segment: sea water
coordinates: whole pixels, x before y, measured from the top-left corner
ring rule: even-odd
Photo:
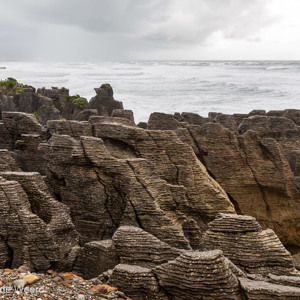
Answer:
[[[133,109],[136,121],[147,121],[151,113],[155,111],[168,113],[181,112],[194,112],[206,117],[208,112],[237,113],[247,113],[254,109],[274,110],[291,108],[300,109],[299,99],[300,95],[300,61],[133,61],[129,62],[83,63],[73,62],[56,63],[26,62],[0,62],[0,67],[7,67],[0,70],[0,80],[9,77],[15,77],[19,82],[32,85],[37,88],[65,87],[70,89],[70,94],[79,94],[88,100],[96,94],[93,89],[104,83],[110,83],[114,90],[114,98],[123,102],[125,109]]]

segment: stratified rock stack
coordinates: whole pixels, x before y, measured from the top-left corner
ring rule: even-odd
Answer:
[[[88,279],[97,277],[100,274],[110,269],[112,269],[118,264],[120,260],[112,240],[103,240],[101,241],[93,241],[85,244],[81,250],[77,258],[77,262],[75,262],[76,267],[76,271],[80,273],[83,277]]]
[[[241,299],[239,286],[239,282],[228,266],[222,253],[219,249],[214,251],[195,252],[187,251],[174,260],[170,261],[155,268],[154,271],[159,280],[159,284],[176,300],[185,299]]]
[[[220,214],[213,221],[209,223],[209,230],[203,236],[203,241],[206,249],[210,250],[215,249],[221,249],[230,260],[239,267],[249,273],[257,273],[265,275],[269,273],[278,274],[298,274],[294,267],[290,253],[284,247],[276,235],[272,230],[262,230],[255,218],[247,216]]]
[[[15,181],[6,180],[0,177],[0,239],[1,259],[0,264],[1,268],[10,266],[17,267],[23,264],[27,264],[37,270],[45,270],[58,264],[60,258],[59,248],[52,233],[48,229],[46,223],[31,211],[30,207],[30,203],[27,196],[19,183]]]
[[[134,299],[276,299],[299,299],[299,273],[294,267],[292,258],[279,239],[294,253],[294,263],[298,260],[300,205],[299,197],[300,183],[299,152],[300,140],[300,111],[290,110],[228,115],[212,112],[207,119],[192,113],[173,114],[152,113],[148,123],[136,125],[132,111],[123,109],[122,103],[114,100],[112,87],[106,83],[96,90],[97,95],[89,103],[78,95],[70,97],[67,88],[38,89],[38,95],[32,87],[20,92],[21,85],[14,86],[14,92],[25,95],[0,95],[0,109],[11,110],[2,113],[0,129],[0,268],[17,267],[25,263],[38,272],[50,268],[75,271],[99,285],[99,280],[107,281],[123,290]],[[16,103],[21,99],[26,101],[20,104],[23,112],[27,102],[38,106],[33,115],[17,111]],[[38,115],[51,104],[53,109]],[[270,229],[262,230],[270,226],[279,237]],[[54,115],[60,113],[60,121]]]
[[[123,286],[123,291],[130,297],[135,300],[168,300],[169,298],[162,289],[159,285],[156,278],[151,270],[151,269],[141,267],[133,265],[119,264],[114,268],[111,276],[109,282],[110,285],[117,286],[121,291]]]
[[[78,244],[79,236],[71,219],[68,207],[62,203],[55,200],[49,192],[48,188],[42,177],[39,173],[21,172],[1,172],[0,175],[7,180],[14,180],[20,184],[28,197],[31,212],[41,219],[45,224],[48,232],[52,235],[53,243],[57,245],[59,249],[58,258],[59,258],[58,265],[66,269],[71,268],[77,252],[79,248]]]
[[[172,247],[156,238],[152,235],[139,228],[131,226],[121,226],[115,233],[113,237],[113,241],[115,245],[116,250],[123,264],[131,264],[138,265],[143,267],[152,268],[169,260],[174,259],[182,253],[182,250],[177,249]]]

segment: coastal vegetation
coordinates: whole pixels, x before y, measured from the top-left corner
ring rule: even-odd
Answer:
[[[68,95],[67,100],[72,103],[77,107],[81,109],[87,108],[85,106],[85,102],[84,98],[80,97],[80,95],[76,94],[77,95],[69,96]]]
[[[8,78],[0,81],[0,92],[5,93],[3,94],[14,93],[23,93],[25,88],[33,88],[32,86],[28,85],[19,84],[17,80],[14,78],[10,77]]]

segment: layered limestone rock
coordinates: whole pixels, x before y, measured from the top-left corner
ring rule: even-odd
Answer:
[[[272,284],[277,284],[289,286],[292,286],[300,288],[300,276],[284,276],[286,275],[279,276],[272,274],[268,274],[267,279],[266,277],[267,282],[274,283]]]
[[[158,178],[153,165],[142,159],[135,159],[123,160],[117,159],[110,155],[101,139],[92,137],[83,137],[78,141],[68,136],[54,135],[47,143],[39,145],[44,149],[48,161],[47,170],[48,179],[54,189],[54,193],[66,204],[70,207],[72,218],[81,236],[83,243],[94,240],[111,238],[116,229],[123,223],[140,227],[166,242],[181,248],[189,248],[189,242],[185,236],[182,224],[186,219],[182,218],[178,221],[178,216],[174,211],[176,205],[165,181]]]
[[[58,246],[55,242],[53,235],[47,228],[47,224],[40,218],[36,214],[32,213],[30,203],[26,194],[19,183],[15,181],[8,181],[1,177],[0,182],[0,231],[1,259],[0,264],[2,268],[9,266],[14,267],[19,267],[20,265],[27,264],[37,270],[45,270],[58,264],[59,260],[59,250]]]
[[[253,217],[227,214],[219,214],[214,221],[209,223],[209,230],[203,236],[203,241],[206,249],[210,250],[215,249],[221,249],[228,258],[236,265],[246,272],[266,275],[269,273],[286,275],[299,274],[294,267],[291,255],[284,247],[276,235],[272,230],[262,230],[259,224]]]
[[[87,279],[95,278],[104,272],[115,267],[120,261],[114,245],[112,240],[104,240],[100,241],[93,241],[85,244],[84,247],[79,255],[81,257],[77,257],[77,259],[81,264],[80,269],[77,265],[78,270],[83,277]]]
[[[113,237],[113,241],[117,252],[122,264],[128,264],[137,265],[148,268],[152,268],[158,265],[166,262],[170,260],[174,259],[182,253],[182,250],[176,249],[161,241],[152,235],[139,228],[131,226],[121,226],[115,233]]]
[[[38,122],[34,115],[26,113],[16,112],[2,112],[2,119],[4,124],[8,131],[12,136],[14,140],[16,140],[20,138],[22,134],[41,134],[43,129],[42,125]]]
[[[111,276],[109,280],[109,284],[117,287],[121,290],[125,292],[125,294],[135,300],[168,300],[169,298],[159,285],[156,278],[151,270],[152,269],[145,268],[138,266],[133,265],[119,264],[114,268]]]
[[[295,300],[300,299],[300,288],[288,286],[284,286],[270,283],[262,281],[258,281],[250,280],[246,278],[241,278],[239,279],[241,287],[244,291],[244,293],[249,300],[265,300],[282,299]]]
[[[0,149],[0,172],[13,171],[17,171],[15,172],[21,171],[21,170],[17,164],[12,156],[11,152],[5,149]]]
[[[113,117],[124,118],[132,121],[134,125],[134,115],[132,110],[118,109],[114,109],[111,116]]]
[[[126,144],[137,156],[148,160],[154,164],[161,178],[165,179],[169,184],[176,185],[181,185],[185,187],[186,196],[194,210],[194,212],[199,214],[199,218],[204,224],[207,220],[211,220],[216,215],[216,211],[230,212],[234,212],[234,209],[226,194],[219,184],[210,177],[202,163],[198,160],[191,147],[179,140],[175,133],[170,131],[143,130],[137,127],[130,127],[118,124],[110,123],[98,123],[94,125],[94,135],[105,140],[110,140],[119,141]],[[199,221],[197,225],[202,226]]]
[[[279,141],[266,135],[262,136],[251,130],[246,130],[241,136],[217,123],[207,123],[202,126],[189,125],[186,129],[178,129],[177,134],[182,141],[190,144],[199,158],[205,165],[209,172],[224,189],[240,214],[253,215],[264,228],[272,228],[278,235],[285,245],[300,245],[299,229],[300,207],[299,194],[295,184],[295,178],[288,160],[282,145]],[[295,128],[292,127],[293,139],[288,144],[292,144],[296,135]],[[263,116],[255,116],[251,118],[266,118]],[[294,147],[298,147],[296,142]]]
[[[87,121],[83,121],[63,120],[54,120],[52,121],[48,121],[47,124],[47,131],[50,135],[56,134],[63,135],[67,135],[71,136],[75,138],[79,138],[82,136],[92,136],[93,134],[93,129],[91,124]]]
[[[76,256],[74,252],[78,251],[78,234],[71,219],[68,207],[54,199],[49,192],[47,187],[40,174],[39,173],[21,172],[1,172],[0,174],[1,178],[5,178],[9,182],[17,182],[21,185],[23,194],[25,191],[23,202],[25,203],[17,202],[24,207],[20,207],[20,215],[23,211],[25,215],[29,213],[33,215],[33,224],[28,224],[28,230],[25,226],[18,234],[20,239],[22,239],[22,233],[26,230],[36,231],[36,228],[32,229],[31,227],[36,226],[35,222],[39,222],[41,227],[41,232],[37,233],[37,237],[32,236],[37,239],[39,234],[43,234],[51,240],[52,244],[51,248],[56,248],[57,262],[56,267],[70,269]],[[25,234],[24,243],[26,240],[26,232]],[[42,253],[45,249],[41,248]],[[21,262],[17,261],[16,265]],[[25,211],[29,208],[29,212]],[[25,216],[18,216],[21,218]],[[11,234],[17,234],[12,232]],[[39,266],[34,267],[39,268]]]
[[[173,299],[225,299],[242,299],[239,290],[239,283],[237,278],[231,271],[221,251],[219,250],[213,251],[196,252],[186,251],[174,260],[170,261],[155,268],[154,272],[157,276],[159,280],[159,283]]]
[[[48,132],[53,135],[47,144],[41,144],[41,149],[44,148],[48,162],[47,175],[57,197],[69,206],[77,229],[81,234],[83,243],[89,241],[99,239],[111,238],[116,229],[122,224],[140,227],[163,241],[180,248],[190,248],[199,249],[201,241],[201,233],[206,230],[206,223],[219,212],[234,212],[234,208],[223,190],[208,174],[189,146],[181,142],[173,132],[167,133],[160,131],[146,131],[135,126],[132,120],[126,118],[93,116],[88,120],[92,129],[85,122],[85,135],[94,135],[103,139],[91,137],[79,137],[76,130],[72,129],[72,123],[82,127],[84,122],[64,121],[48,121]],[[145,216],[152,213],[152,221]],[[74,137],[62,136],[68,134]]]

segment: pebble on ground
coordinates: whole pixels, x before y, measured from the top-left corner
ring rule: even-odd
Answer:
[[[58,273],[52,270],[49,270],[45,273],[39,273],[31,272],[29,267],[24,265],[16,269],[0,269],[0,299],[7,299],[38,300],[66,300],[70,299],[75,300],[113,299],[125,299],[130,300],[130,298],[126,297],[123,292],[114,287],[99,283],[99,281],[91,280],[85,280],[75,274],[70,272],[62,273]]]

